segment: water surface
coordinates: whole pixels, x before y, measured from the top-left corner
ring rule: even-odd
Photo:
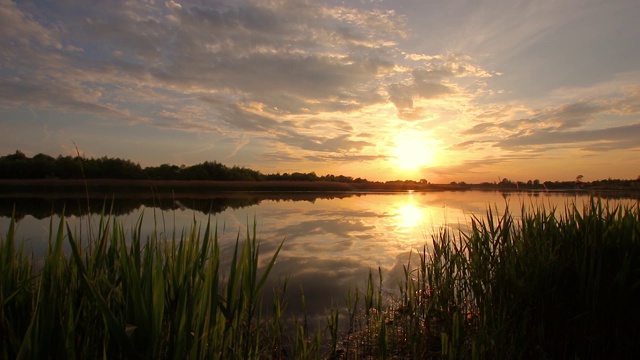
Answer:
[[[299,308],[300,294],[304,292],[310,319],[323,324],[325,311],[333,304],[344,304],[348,290],[358,286],[361,290],[371,268],[376,273],[381,269],[385,279],[384,285],[385,291],[394,292],[397,280],[411,256],[417,259],[415,251],[429,245],[431,235],[445,226],[464,230],[468,228],[471,216],[483,217],[489,207],[499,214],[508,206],[518,214],[522,205],[529,207],[564,208],[566,204],[575,203],[580,205],[589,200],[589,194],[561,193],[513,193],[465,191],[461,192],[419,192],[360,194],[335,193],[331,194],[248,194],[219,197],[214,196],[174,199],[131,199],[120,197],[106,200],[107,208],[126,229],[132,229],[141,216],[143,233],[148,235],[154,229],[170,238],[191,228],[194,223],[201,225],[210,220],[218,229],[223,256],[228,260],[237,236],[242,239],[251,231],[255,222],[263,261],[267,260],[284,239],[284,245],[272,274],[268,290],[288,277],[290,310],[295,311]],[[0,230],[4,237],[14,205],[18,221],[17,238],[26,242],[37,258],[42,258],[47,246],[50,222],[57,226],[63,207],[67,223],[79,233],[88,233],[89,223],[96,225],[105,200],[39,198],[35,199],[0,199]],[[615,203],[635,204],[637,200],[629,198],[607,200]]]

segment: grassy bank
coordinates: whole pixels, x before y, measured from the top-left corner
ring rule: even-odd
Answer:
[[[303,320],[286,318],[284,297],[262,300],[262,290],[279,250],[264,265],[258,260],[259,246],[254,235],[238,238],[230,268],[222,269],[216,229],[205,223],[168,239],[152,233],[144,239],[140,233],[140,223],[129,233],[107,216],[95,228],[69,229],[63,221],[50,227],[50,244],[40,272],[33,271],[34,260],[17,242],[12,223],[0,245],[1,358],[226,358],[404,358],[493,359],[626,358],[640,350],[640,225],[639,206],[629,208],[611,207],[594,200],[582,210],[570,205],[561,210],[538,209],[496,214],[489,210],[485,219],[472,218],[470,232],[453,232],[444,228],[405,267],[405,276],[393,294],[382,292],[382,273],[372,272],[364,289],[355,289],[344,296],[347,302],[327,311],[327,329],[309,333]],[[62,253],[63,243],[71,244],[71,254]]]

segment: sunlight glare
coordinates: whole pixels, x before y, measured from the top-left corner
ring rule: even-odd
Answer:
[[[403,227],[407,228],[414,227],[420,224],[424,219],[424,213],[422,209],[414,204],[413,194],[410,192],[408,200],[405,204],[398,208],[397,212],[398,224]]]
[[[429,165],[434,162],[434,149],[432,141],[423,138],[412,136],[414,137],[401,136],[396,139],[396,144],[393,155],[398,166],[404,170],[414,170],[422,166]]]
[[[418,225],[423,219],[423,213],[421,209],[412,204],[406,204],[399,209],[398,213],[400,220],[399,222],[401,226],[406,227],[414,227]]]

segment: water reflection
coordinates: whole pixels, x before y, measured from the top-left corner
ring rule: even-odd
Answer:
[[[418,225],[423,221],[424,217],[423,209],[417,206],[414,202],[413,193],[409,193],[407,201],[404,205],[401,205],[397,212],[398,224],[403,227],[414,227]]]
[[[563,208],[566,203],[588,201],[589,195],[563,194],[542,194],[536,197],[525,193],[513,193],[504,197],[499,192],[461,192],[400,193],[396,194],[355,194],[337,193],[315,194],[300,193],[294,194],[230,194],[213,197],[145,199],[114,198],[112,212],[125,229],[131,229],[142,215],[142,232],[148,234],[155,230],[169,237],[191,227],[194,222],[201,224],[210,219],[218,227],[223,259],[229,261],[237,234],[241,240],[252,227],[255,219],[263,260],[267,261],[284,238],[284,246],[273,269],[272,283],[265,288],[269,291],[289,277],[289,309],[294,312],[300,309],[300,292],[304,292],[310,319],[320,326],[324,324],[325,311],[333,303],[342,304],[349,289],[357,286],[362,289],[370,268],[376,273],[379,266],[385,276],[385,286],[388,291],[396,290],[397,276],[401,276],[403,267],[415,251],[429,244],[431,234],[445,225],[455,229],[468,227],[470,215],[482,216],[490,205],[499,214],[508,206],[519,211],[521,205]],[[64,207],[71,229],[83,228],[86,232],[87,223],[96,224],[105,199],[89,200],[91,212],[87,212],[87,201],[82,199],[41,199],[0,199],[0,234],[6,234],[10,215],[15,205],[18,216],[18,237],[34,249],[34,256],[42,258],[48,241],[49,221],[57,222]],[[615,201],[632,204],[638,200],[625,199]]]
[[[266,200],[281,201],[306,201],[312,203],[319,199],[337,199],[354,196],[361,196],[361,194],[351,193],[265,193],[232,193],[209,195],[195,194],[176,197],[159,196],[151,197],[128,193],[124,194],[117,194],[107,197],[92,197],[88,199],[81,196],[70,197],[62,195],[52,194],[34,196],[6,197],[0,197],[0,217],[11,217],[13,213],[16,220],[28,215],[42,220],[53,215],[81,216],[91,214],[99,214],[103,212],[118,216],[129,215],[142,208],[156,208],[163,211],[172,210],[194,210],[206,214],[215,214],[220,213],[230,208],[235,209],[257,205]]]

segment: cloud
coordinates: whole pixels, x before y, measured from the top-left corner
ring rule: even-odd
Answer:
[[[3,53],[0,62],[4,96],[0,101],[3,107],[25,105],[136,121],[163,128],[206,131],[219,131],[223,126],[249,131],[269,131],[283,126],[285,117],[303,114],[349,113],[369,106],[386,102],[380,78],[393,70],[394,64],[386,49],[392,52],[395,38],[405,36],[403,20],[392,12],[329,6],[321,3],[292,1],[272,2],[252,1],[190,4],[167,0],[162,7],[140,1],[126,1],[117,5],[98,3],[91,7],[76,9],[71,3],[59,2],[46,7],[35,4],[16,4],[4,1],[0,10],[2,33],[13,48]],[[200,99],[208,111],[181,111],[186,96],[191,107],[194,99]],[[260,108],[259,112],[240,111],[248,105]],[[275,121],[271,116],[276,116],[284,121]]]
[[[234,147],[229,155],[226,156],[224,160],[229,159],[233,157],[243,148],[250,142],[250,138],[241,138],[234,142]]]
[[[524,118],[508,119],[508,108],[483,113],[475,119],[482,120],[460,133],[466,139],[451,149],[463,149],[481,142],[493,142],[494,146],[505,150],[514,151],[534,150],[541,147],[575,145],[583,142],[586,149],[599,149],[603,151],[614,149],[627,149],[637,147],[628,141],[638,134],[638,127],[640,123],[640,92],[636,86],[624,88],[624,92],[618,89],[611,93],[602,93],[598,96],[560,104],[539,110],[527,110],[522,107],[513,109],[521,112],[524,110],[532,116]]]
[[[223,134],[224,130],[218,125],[202,119],[206,116],[199,111],[191,111],[187,108],[183,108],[176,111],[162,110],[154,116],[154,125],[161,128],[179,130],[194,132],[211,132]]]
[[[260,155],[260,159],[258,160],[263,160],[267,163],[285,163],[297,161],[301,160],[301,157],[296,155],[292,152],[288,151],[267,151]],[[280,167],[277,171],[281,171]]]
[[[277,137],[279,142],[306,150],[317,152],[332,152],[343,153],[362,150],[364,147],[373,146],[374,144],[370,142],[359,140],[351,140],[348,134],[332,137],[309,135],[305,135],[291,131],[287,134],[281,134]]]
[[[639,148],[640,144],[636,142],[640,135],[640,123],[629,125],[590,130],[562,131],[534,131],[524,136],[517,136],[511,137],[498,141],[495,146],[508,149],[530,146],[538,146],[564,144],[586,143],[591,142],[604,142],[608,143],[607,149],[628,149]]]
[[[388,98],[396,107],[401,117],[408,120],[416,119],[422,117],[422,111],[414,107],[414,99],[435,99],[450,96],[457,96],[473,89],[459,80],[467,78],[477,80],[493,76],[477,65],[472,64],[469,57],[450,54],[443,56],[432,56],[412,54],[404,57],[418,61],[424,61],[424,64],[410,69],[410,81],[392,84],[387,87]]]
[[[46,109],[56,109],[57,111],[90,114],[124,120],[130,123],[145,123],[149,121],[145,118],[133,115],[125,109],[120,109],[108,103],[100,103],[101,92],[91,89],[82,89],[63,81],[52,81],[48,79],[26,79],[21,81],[9,79],[0,83],[0,96],[3,102],[12,104],[16,106],[21,105]]]
[[[632,57],[616,56],[620,63],[605,62],[600,74],[584,73],[585,80],[564,83],[559,74],[580,71],[580,62],[569,68],[544,66],[551,62],[531,56],[546,43],[554,50],[570,38],[549,42],[551,36],[578,33],[559,20],[569,15],[570,24],[587,25],[598,11],[571,13],[571,6],[547,1],[533,4],[449,2],[445,5],[413,4],[392,12],[386,5],[357,2],[226,0],[212,2],[183,0],[95,2],[90,6],[78,6],[75,1],[33,2],[0,0],[0,109],[18,123],[28,109],[62,118],[68,114],[79,114],[93,122],[116,124],[144,124],[136,129],[142,133],[150,127],[235,139],[215,149],[253,164],[256,158],[287,162],[291,168],[303,163],[376,161],[384,166],[386,145],[400,128],[410,128],[438,138],[439,143],[451,145],[442,152],[472,152],[502,160],[501,152],[525,156],[565,147],[593,152],[633,148],[640,111],[639,73],[630,65]],[[520,100],[540,83],[544,98]],[[610,17],[633,6],[604,6]],[[593,51],[584,61],[596,64],[605,51]],[[433,17],[425,10],[444,10],[448,17]],[[591,49],[587,38],[577,37],[581,49]],[[494,16],[497,7],[509,15],[497,22]],[[572,49],[548,55],[559,58]],[[531,73],[540,74],[540,81],[531,81]],[[601,84],[589,79],[598,74]],[[408,23],[420,17],[423,23]],[[483,163],[468,163],[474,169]],[[319,165],[301,165],[300,170]]]
[[[518,155],[506,155],[502,156],[493,156],[477,159],[466,159],[457,164],[453,165],[438,166],[437,168],[430,168],[424,171],[426,177],[436,175],[456,179],[460,179],[470,175],[477,174],[486,173],[487,170],[503,164],[511,162],[525,161],[540,158],[536,156]]]
[[[223,61],[208,71],[212,85],[225,86],[233,86],[235,91],[241,92],[248,99],[265,104],[267,109],[277,109],[293,114],[297,114],[341,111],[346,112],[357,110],[367,105],[380,102],[384,99],[376,93],[375,84],[368,84],[374,80],[380,68],[388,67],[383,61],[365,60],[350,64],[350,60],[327,56],[286,54],[272,55],[257,54],[243,59]]]
[[[245,131],[258,132],[269,132],[276,131],[282,126],[281,123],[268,116],[262,115],[248,110],[244,108],[239,104],[227,103],[217,99],[205,98],[201,99],[214,105],[220,112],[219,120],[225,124],[233,128]]]
[[[322,163],[326,163],[359,162],[369,161],[384,160],[389,158],[389,156],[381,155],[365,155],[349,154],[345,154],[337,156],[331,155],[324,155],[320,154],[318,155],[312,155],[304,156],[304,159],[310,161]]]
[[[485,78],[489,74],[463,55],[402,55],[396,43],[408,36],[404,18],[394,12],[299,1],[264,2],[260,1],[197,3],[169,0],[156,4],[140,1],[127,1],[114,5],[100,3],[76,10],[71,3],[62,2],[50,5],[3,3],[2,14],[5,24],[21,31],[13,53],[19,54],[23,62],[7,56],[0,58],[2,83],[0,89],[2,107],[21,106],[93,115],[105,120],[116,120],[181,131],[218,133],[225,136],[238,132],[277,149],[263,156],[311,161],[367,161],[385,157],[363,151],[374,146],[380,139],[359,137],[363,129],[347,116],[365,108],[375,114],[375,108],[391,101],[397,107],[399,117],[408,120],[420,119],[427,110],[420,101],[459,94],[467,90],[458,80]],[[399,66],[398,60],[413,62],[410,66]],[[394,81],[408,75],[409,81]]]
[[[303,221],[293,225],[286,226],[279,230],[279,233],[284,235],[294,244],[296,239],[302,237],[314,237],[318,235],[329,235],[341,238],[348,238],[356,233],[366,234],[374,226],[368,225],[362,220],[345,220],[360,217],[361,215],[352,213],[351,217],[335,218],[339,215],[324,215],[332,217],[329,219],[325,219],[319,214],[316,215],[321,219]],[[295,246],[290,249],[295,251]]]
[[[11,1],[3,0],[0,4],[0,38],[3,44],[12,44],[13,48],[18,48],[34,46],[44,46],[58,49],[62,48],[62,44],[59,39],[57,34],[43,26],[32,16],[21,11],[16,4]]]
[[[269,141],[301,149],[306,151],[338,153],[346,153],[352,151],[358,151],[375,144],[367,141],[351,139],[351,134],[342,134],[334,136],[328,135],[313,135],[306,132],[304,127],[300,127],[298,123],[294,121],[280,121],[276,120],[267,114],[258,113],[253,109],[236,104],[225,104],[220,114],[220,120],[231,127],[247,132],[252,132],[264,138]],[[206,101],[218,106],[223,104],[219,99],[211,98],[203,98],[202,100]]]
[[[172,0],[168,1],[165,4],[169,9],[176,10],[182,9],[182,6],[178,3]]]
[[[631,138],[627,139],[618,139],[615,141],[605,141],[591,142],[584,145],[581,149],[588,152],[597,153],[607,152],[612,151],[624,149],[632,149],[636,151],[640,151],[640,147],[637,142],[636,138]],[[634,157],[638,155],[629,155]]]
[[[478,145],[488,144],[492,144],[494,142],[490,141],[483,141],[469,140],[471,141],[466,141],[452,145],[447,149],[450,150],[467,150]]]
[[[545,111],[540,114],[539,117],[550,123],[555,124],[558,129],[562,130],[574,128],[577,128],[592,120],[593,116],[604,111],[609,110],[602,104],[598,104],[597,102],[581,101],[580,102],[563,105],[549,111]]]

